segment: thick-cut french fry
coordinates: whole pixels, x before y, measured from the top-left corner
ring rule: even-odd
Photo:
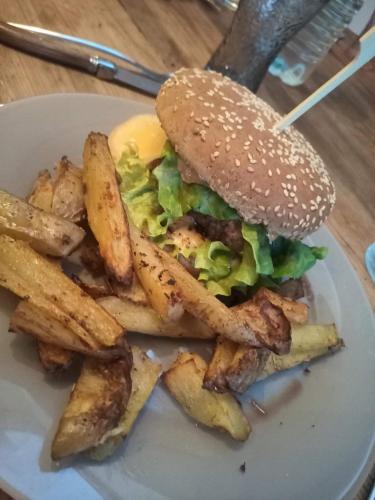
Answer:
[[[275,306],[279,307],[284,313],[288,320],[293,323],[302,324],[306,323],[308,318],[308,307],[306,304],[299,302],[283,297],[275,292],[269,289],[262,287],[256,293],[253,300],[256,303],[264,299],[268,300],[270,302]]]
[[[79,273],[72,276],[72,280],[83,290],[89,295],[95,299],[101,297],[109,296],[114,293],[111,285],[109,279],[105,275],[101,276],[95,276],[88,270],[84,268]]]
[[[116,176],[115,166],[108,147],[107,136],[97,133],[90,133],[85,143],[83,156],[84,160],[83,178],[84,188],[84,197],[89,225],[99,245],[100,253],[104,260],[107,272],[119,281],[129,285],[132,279],[132,260],[128,224],[119,191]]]
[[[131,301],[137,304],[142,305],[150,305],[143,287],[142,286],[139,281],[135,273],[131,285],[127,286],[114,280],[110,282],[113,294],[122,299],[123,298]]]
[[[5,234],[9,236],[29,242],[32,247],[39,252],[49,255],[63,257],[69,255],[79,244],[82,241],[85,234],[84,230],[80,228],[71,222],[43,211],[4,191],[0,190],[0,234]]]
[[[60,347],[40,341],[37,346],[38,350],[38,353],[41,364],[45,370],[49,373],[63,372],[67,370],[71,365],[73,361],[74,357],[74,353],[72,351],[64,349]]]
[[[120,359],[108,362],[91,358],[86,358],[83,364],[80,376],[73,388],[69,401],[65,409],[52,444],[51,457],[55,460],[81,452],[99,444],[104,435],[118,424],[128,402],[131,392],[131,356],[130,351],[127,359]]]
[[[100,254],[98,244],[95,239],[93,235],[89,232],[77,250],[77,255],[79,258],[81,264],[90,271],[93,276],[101,276],[105,274],[105,265],[103,259]]]
[[[231,394],[219,394],[202,388],[203,379],[207,368],[206,362],[199,356],[193,353],[181,353],[177,358],[172,367],[163,374],[163,380],[173,397],[177,400],[188,415],[202,424],[228,432],[234,439],[242,441],[247,439],[251,431],[250,425],[237,400]]]
[[[44,170],[39,172],[38,176],[33,186],[32,191],[27,200],[29,204],[44,211],[48,212],[52,212],[53,188],[54,190],[53,182],[50,174],[48,170]]]
[[[255,381],[260,380],[278,371],[283,371],[341,348],[343,344],[337,333],[334,325],[293,325],[291,350],[288,354],[280,356],[274,354],[264,349],[259,349],[239,344],[234,355],[232,345],[224,343],[218,344],[216,348],[205,377],[204,387],[222,392],[230,390],[240,393],[245,392]],[[220,365],[219,360],[225,360],[225,365]]]
[[[159,314],[162,319],[166,321],[170,320],[175,321],[182,316],[184,310],[181,297],[181,292],[169,270],[160,259],[157,254],[156,247],[146,236],[141,233],[130,223],[130,230],[135,270],[138,278],[146,294],[151,305]]]
[[[130,432],[136,419],[147,401],[157,382],[161,372],[161,365],[152,361],[138,346],[132,346],[133,364],[131,373],[132,389],[130,397],[126,408],[117,426],[112,430],[105,434],[101,440],[101,444],[89,451],[89,456],[96,460],[102,460],[112,454],[116,448]]]
[[[99,346],[103,347],[116,345],[123,335],[124,330],[114,319],[89,296],[85,293],[57,268],[45,258],[35,252],[27,243],[15,240],[5,235],[0,235],[0,285],[9,289],[22,298],[27,298],[30,303],[37,307],[49,317],[53,318],[69,329],[87,345],[96,350]]]
[[[44,342],[60,348],[64,350],[69,350],[104,359],[112,359],[123,355],[124,348],[120,341],[119,346],[109,347],[105,347],[94,339],[88,343],[77,335],[72,329],[54,316],[49,314],[47,310],[42,310],[33,304],[28,300],[21,300],[10,318],[9,331],[30,335],[40,342]]]
[[[28,201],[33,206],[75,222],[81,220],[85,213],[83,197],[82,170],[74,166],[68,161],[66,157],[63,157],[56,169],[58,176],[57,180],[53,181],[50,174],[47,170],[40,172],[37,179],[34,184],[33,189]],[[58,346],[37,341],[37,347],[40,361],[44,369],[50,373],[60,372],[68,369],[74,357],[74,353]]]
[[[263,379],[277,372],[289,369],[300,364],[336,351],[343,347],[343,340],[338,336],[336,328],[334,324],[322,325],[310,325],[294,325],[292,329],[292,344],[290,353],[283,356],[278,356],[271,353],[264,367],[257,378],[257,380]]]
[[[182,317],[173,323],[169,322],[163,322],[158,314],[149,306],[135,303],[131,300],[123,299],[114,296],[100,298],[96,301],[113,316],[126,330],[139,333],[155,336],[171,337],[174,338],[178,337],[204,339],[214,338],[215,334],[208,326],[188,313],[184,313]]]
[[[213,390],[220,393],[229,391],[226,378],[226,374],[232,360],[239,346],[240,345],[222,336],[219,336],[211,359],[204,377],[203,387],[209,390]],[[243,347],[250,349],[247,345]]]
[[[228,389],[240,393],[245,392],[258,377],[265,365],[271,354],[269,350],[249,347],[240,344],[227,370],[225,378],[226,380]]]
[[[72,164],[65,155],[56,166],[56,179],[54,182],[54,187],[51,212],[59,216],[78,223],[84,219],[86,211],[83,196],[83,192],[82,169]]]
[[[165,266],[172,275],[180,289],[185,309],[205,323],[218,333],[235,342],[248,344],[257,347],[266,347],[278,353],[288,352],[290,345],[290,325],[281,310],[264,300],[261,304],[253,304],[251,310],[243,311],[239,305],[234,308],[228,308],[215,297],[193,277],[170,255],[156,247],[156,251]]]

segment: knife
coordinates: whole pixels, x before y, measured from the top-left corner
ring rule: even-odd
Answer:
[[[73,67],[89,73],[101,79],[121,84],[143,92],[143,93],[155,96],[158,92],[162,83],[150,78],[145,74],[127,69],[118,65],[114,62],[108,59],[93,55],[77,49],[59,39],[42,35],[42,34],[24,30],[0,21],[0,42],[7,45],[20,50],[55,62]]]
[[[96,52],[100,52],[120,60],[134,67],[143,74],[154,80],[163,82],[171,75],[168,73],[163,73],[157,72],[137,62],[119,50],[106,46],[97,42],[67,34],[57,32],[34,26],[11,22],[7,22],[6,24],[26,31],[36,33],[63,41],[82,46],[86,48],[94,49]]]

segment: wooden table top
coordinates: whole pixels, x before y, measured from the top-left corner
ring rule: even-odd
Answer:
[[[218,12],[200,0],[118,0],[63,0],[0,0],[1,19],[39,26],[91,39],[117,48],[137,60],[158,70],[172,70],[182,66],[203,66],[218,44],[231,21],[231,14]],[[335,180],[337,188],[337,205],[328,222],[329,228],[341,244],[361,278],[373,306],[375,306],[375,288],[367,273],[363,262],[364,252],[368,245],[375,240],[375,117],[374,73],[363,71],[346,82],[322,103],[298,121],[298,127],[310,140],[325,160]],[[4,103],[25,97],[56,92],[89,92],[126,97],[151,102],[150,98],[111,83],[101,81],[91,76],[29,56],[0,45],[0,102]],[[258,93],[282,113],[291,109],[342,66],[345,55],[336,51],[331,53],[305,85],[295,88],[287,87],[277,79],[267,76]]]

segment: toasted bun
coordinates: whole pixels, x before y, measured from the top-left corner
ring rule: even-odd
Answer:
[[[301,238],[314,231],[325,221],[335,204],[335,189],[322,160],[307,140],[293,126],[282,132],[274,130],[274,125],[281,117],[270,106],[247,89],[218,73],[195,69],[180,69],[162,87],[156,102],[156,110],[164,130],[186,166],[183,172],[195,172],[195,177],[215,191],[249,223],[264,223],[271,235],[281,235],[294,238]]]

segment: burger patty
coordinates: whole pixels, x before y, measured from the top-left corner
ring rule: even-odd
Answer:
[[[212,241],[220,241],[231,249],[237,253],[241,252],[243,248],[244,242],[241,230],[241,221],[235,220],[218,220],[208,215],[201,214],[196,212],[191,212],[190,214],[193,218],[197,226],[197,230],[201,232],[205,237]]]

